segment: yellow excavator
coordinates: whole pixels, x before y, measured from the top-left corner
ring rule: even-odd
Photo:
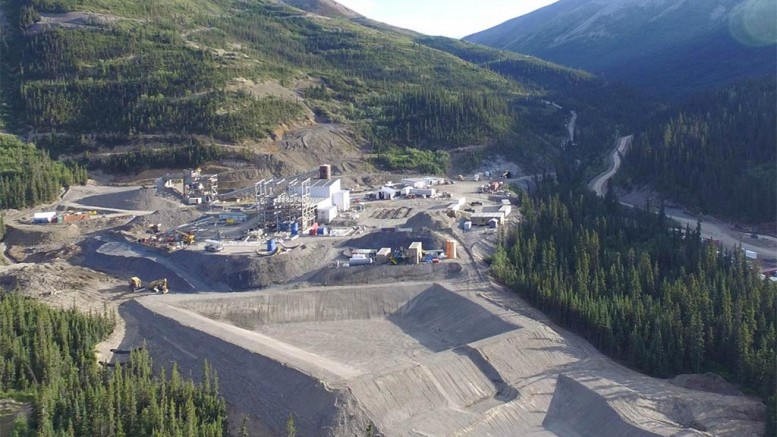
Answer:
[[[137,277],[131,277],[129,283],[130,288],[132,292],[136,292],[145,290],[147,288],[155,293],[160,293],[164,294],[168,293],[169,289],[168,288],[167,279],[163,278],[150,282],[147,287],[143,287],[141,279]]]

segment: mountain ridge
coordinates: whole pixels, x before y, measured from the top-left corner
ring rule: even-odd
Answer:
[[[601,0],[561,0],[534,12],[509,20],[492,28],[467,36],[466,40],[494,47],[533,55],[560,64],[582,69],[665,96],[684,95],[707,88],[730,84],[743,79],[773,72],[777,67],[777,58],[774,54],[774,26],[765,22],[769,16],[777,17],[777,7],[755,4],[759,1],[721,0],[700,3],[664,0],[630,0],[612,3]]]

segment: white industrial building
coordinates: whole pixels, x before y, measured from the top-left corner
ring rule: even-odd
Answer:
[[[333,199],[332,199],[334,204],[340,212],[349,211],[350,209],[350,190],[342,190],[335,193]]]
[[[310,197],[332,198],[337,192],[341,191],[341,183],[340,179],[320,179],[313,182],[310,186]]]
[[[328,224],[337,217],[338,211],[338,206],[332,205],[327,207],[321,208],[317,208],[317,222],[322,223]]]
[[[417,178],[406,178],[402,180],[402,184],[416,188],[425,188],[433,186],[445,184],[447,179],[434,176],[424,176]]]

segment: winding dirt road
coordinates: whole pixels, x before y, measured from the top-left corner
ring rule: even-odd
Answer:
[[[594,191],[600,197],[604,196],[607,182],[616,174],[620,167],[622,162],[622,157],[631,145],[633,137],[633,135],[621,137],[616,141],[616,146],[612,153],[610,160],[611,160],[610,168],[593,179],[589,182],[588,187]]]
[[[756,239],[752,238],[750,234],[734,229],[734,225],[710,216],[704,216],[701,229],[703,238],[720,241],[722,245],[729,249],[733,250],[740,246],[743,250],[756,252],[758,259],[769,260],[770,263],[777,263],[777,238],[769,236],[760,236]],[[612,151],[610,168],[597,176],[589,182],[588,187],[601,197],[606,193],[608,181],[616,174],[622,163],[622,158],[631,146],[633,135],[618,138],[616,148]],[[684,227],[695,228],[700,217],[689,214],[678,208],[665,207],[665,213],[670,219],[674,220]],[[632,204],[620,202],[622,205],[633,208]]]

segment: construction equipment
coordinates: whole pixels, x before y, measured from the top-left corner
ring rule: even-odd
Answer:
[[[188,245],[194,244],[195,240],[195,236],[193,232],[191,232],[185,233],[179,230],[176,230],[177,233],[181,235],[181,241]]]
[[[165,294],[169,291],[166,278],[162,278],[151,282],[148,286],[149,290],[150,290],[156,293],[160,293]]]
[[[136,292],[146,290],[147,288],[152,292],[165,294],[169,292],[166,278],[160,279],[150,282],[147,287],[142,286],[142,282],[140,278],[136,277],[131,277],[129,281],[129,286],[132,292]]]
[[[129,286],[132,292],[136,292],[143,289],[141,280],[137,277],[131,277],[129,281]]]

